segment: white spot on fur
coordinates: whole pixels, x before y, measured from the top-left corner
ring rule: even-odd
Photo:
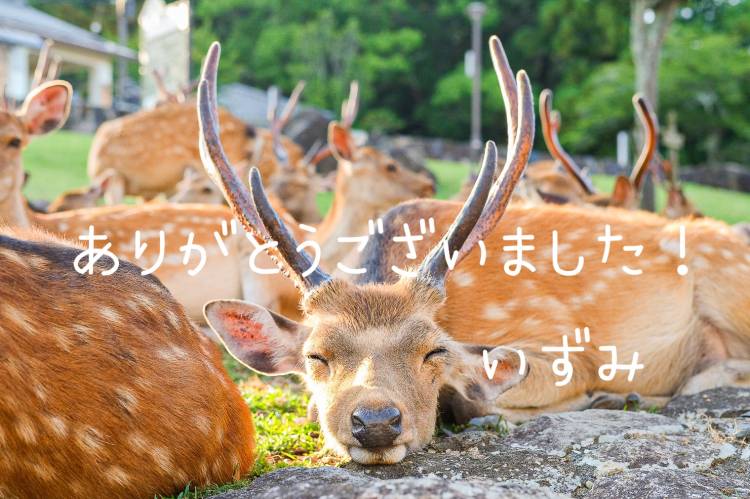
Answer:
[[[697,245],[697,250],[702,253],[708,255],[715,253],[715,248],[712,246],[708,244],[704,243]]]
[[[123,469],[118,466],[111,466],[105,471],[104,475],[109,482],[117,484],[121,486],[127,486],[130,482],[130,477]]]
[[[121,321],[121,317],[119,313],[114,309],[110,307],[106,306],[100,306],[99,311],[100,315],[110,322],[114,322],[118,323]]]
[[[680,248],[680,241],[677,239],[662,239],[659,244],[660,247],[663,252],[677,256],[679,256]]]
[[[696,268],[696,269],[700,269],[704,270],[709,268],[710,267],[709,263],[705,258],[698,256],[697,256],[693,258],[692,262],[692,266]]]
[[[471,286],[474,282],[474,278],[472,274],[468,272],[460,270],[456,270],[452,275],[453,280],[458,286],[463,287],[467,287]]]
[[[485,305],[483,313],[484,318],[488,320],[505,320],[509,317],[508,313],[504,309],[504,308],[497,304],[490,303]]]
[[[57,416],[51,415],[46,418],[46,420],[48,425],[52,431],[55,435],[61,438],[66,437],[68,432],[67,429],[67,424],[63,418]]]

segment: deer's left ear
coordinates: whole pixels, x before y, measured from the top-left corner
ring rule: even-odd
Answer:
[[[73,91],[71,86],[67,81],[55,80],[43,84],[36,88],[27,96],[19,113],[19,117],[23,120],[30,135],[42,135],[57,129],[63,126],[69,115]]]
[[[489,348],[476,346],[465,345],[461,347],[459,364],[449,378],[448,384],[466,398],[475,402],[490,403],[494,402],[502,393],[515,386],[526,378],[529,368],[522,353],[510,348],[504,347]]]

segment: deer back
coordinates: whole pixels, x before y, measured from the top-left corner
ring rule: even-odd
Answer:
[[[5,232],[0,237],[0,413],[0,491],[13,497],[154,496],[176,494],[187,486],[236,480],[250,468],[254,459],[254,430],[247,406],[222,367],[220,354],[211,342],[198,332],[163,285],[154,277],[142,277],[139,268],[124,261],[114,276],[100,276],[103,262],[97,262],[94,275],[82,275],[73,270],[73,261],[80,250],[39,232]]]

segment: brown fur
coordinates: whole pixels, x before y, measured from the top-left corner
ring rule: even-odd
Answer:
[[[93,179],[109,169],[117,172],[125,186],[124,194],[152,198],[161,193],[171,193],[181,179],[186,166],[201,166],[198,148],[198,127],[194,102],[168,103],[153,109],[141,111],[103,123],[97,131],[89,154],[88,167],[89,177]],[[263,147],[257,165],[261,170],[265,179],[269,179],[280,169],[272,149],[270,131],[256,128],[252,134],[247,134],[247,126],[225,109],[220,109],[222,124],[221,137],[226,145],[228,157],[235,163],[240,163],[252,154],[256,140],[263,140]],[[292,165],[296,164],[304,155],[300,147],[284,136],[281,140],[288,151]]]
[[[0,495],[14,497],[143,497],[177,494],[187,486],[228,482],[245,474],[254,463],[254,431],[248,408],[223,368],[218,350],[188,321],[183,310],[154,277],[141,277],[139,268],[124,262],[114,276],[81,275],[73,270],[73,260],[80,250],[42,232],[0,230],[0,437]]]

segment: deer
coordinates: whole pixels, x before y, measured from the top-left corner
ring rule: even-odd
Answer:
[[[97,261],[95,273],[81,275],[73,270],[73,262],[81,249],[40,230],[0,229],[0,441],[0,494],[4,497],[145,497],[177,495],[189,486],[220,484],[239,479],[250,470],[255,460],[255,433],[250,412],[238,390],[224,370],[218,348],[194,326],[165,287],[154,276],[142,276],[140,268],[123,261],[114,276],[100,274],[107,268]]]
[[[296,373],[304,376],[328,446],[362,464],[393,464],[432,440],[440,394],[453,390],[474,414],[501,414],[516,422],[540,413],[588,408],[601,396],[616,397],[633,391],[657,404],[672,395],[727,383],[742,383],[750,357],[750,293],[743,284],[750,276],[750,260],[735,234],[723,223],[707,219],[673,222],[652,214],[613,208],[594,210],[572,205],[508,206],[512,191],[527,164],[535,131],[531,86],[524,70],[508,80],[509,68],[500,68],[500,40],[493,36],[489,44],[507,108],[515,109],[507,158],[496,180],[497,149],[488,141],[476,185],[465,203],[435,200],[416,200],[398,205],[383,220],[388,228],[433,217],[437,227],[447,227],[447,232],[427,236],[417,243],[417,258],[410,261],[385,232],[371,240],[361,262],[368,270],[357,283],[335,278],[313,265],[269,203],[257,168],[252,170],[249,190],[240,182],[221,147],[217,121],[215,84],[221,46],[214,42],[206,57],[198,91],[204,168],[221,189],[244,228],[264,240],[277,242],[269,251],[301,292],[304,317],[296,322],[255,304],[232,299],[206,303],[206,320],[233,357],[250,368],[269,375]],[[608,223],[627,241],[644,242],[650,272],[633,279],[621,279],[605,265],[595,262],[580,277],[557,277],[547,269],[522,282],[480,266],[479,241],[483,241],[495,265],[501,264],[502,235],[518,227],[537,236],[536,247],[548,246],[553,228],[567,231],[563,241],[576,251],[592,250],[601,228]],[[538,351],[541,345],[560,345],[561,337],[586,324],[598,345],[616,345],[622,360],[639,351],[644,369],[630,382],[622,371],[609,382],[598,379],[596,366],[611,359],[593,347],[570,358],[575,374],[567,385],[558,388],[551,362],[557,355]],[[610,254],[612,266],[633,265],[632,254]],[[681,223],[685,224],[687,249],[684,259],[677,249]],[[390,268],[398,263],[411,272],[398,276]],[[674,270],[681,261],[690,268],[684,276]],[[634,314],[628,296],[638,300],[639,314]],[[485,362],[493,366],[492,376],[485,371]],[[673,311],[667,320],[663,310]]]
[[[186,167],[199,165],[200,161],[197,149],[197,131],[194,114],[195,104],[189,101],[181,102],[167,101],[153,109],[144,110],[103,123],[97,130],[89,154],[87,167],[89,178],[94,179],[111,169],[118,175],[108,185],[113,194],[107,197],[107,204],[120,204],[124,195],[140,196],[147,200],[152,199],[162,193],[170,193],[181,179]],[[235,162],[240,163],[254,152],[258,138],[262,139],[261,144],[270,144],[271,131],[249,126],[223,108],[222,115],[225,126],[223,132],[229,153]],[[263,145],[262,159],[258,164],[270,179],[279,168],[270,148]],[[284,136],[282,140],[294,165],[303,155],[301,148]]]
[[[536,182],[540,187],[543,197],[547,192],[567,202],[588,202],[601,206],[611,205],[622,206],[632,209],[637,208],[644,177],[649,168],[658,168],[664,178],[667,200],[661,215],[671,219],[703,215],[685,195],[677,174],[670,161],[663,158],[656,150],[658,134],[658,125],[655,114],[647,100],[639,95],[634,96],[633,102],[645,132],[644,146],[638,161],[630,178],[618,176],[612,196],[608,197],[598,194],[592,183],[561,145],[558,136],[560,121],[560,113],[551,109],[552,93],[549,89],[544,89],[540,95],[540,113],[545,142],[549,151],[564,168],[568,174],[567,180],[551,174],[545,178],[550,179],[550,187],[543,187],[544,181]],[[550,169],[553,162],[543,162],[544,166]],[[575,183],[565,182],[572,179]]]

